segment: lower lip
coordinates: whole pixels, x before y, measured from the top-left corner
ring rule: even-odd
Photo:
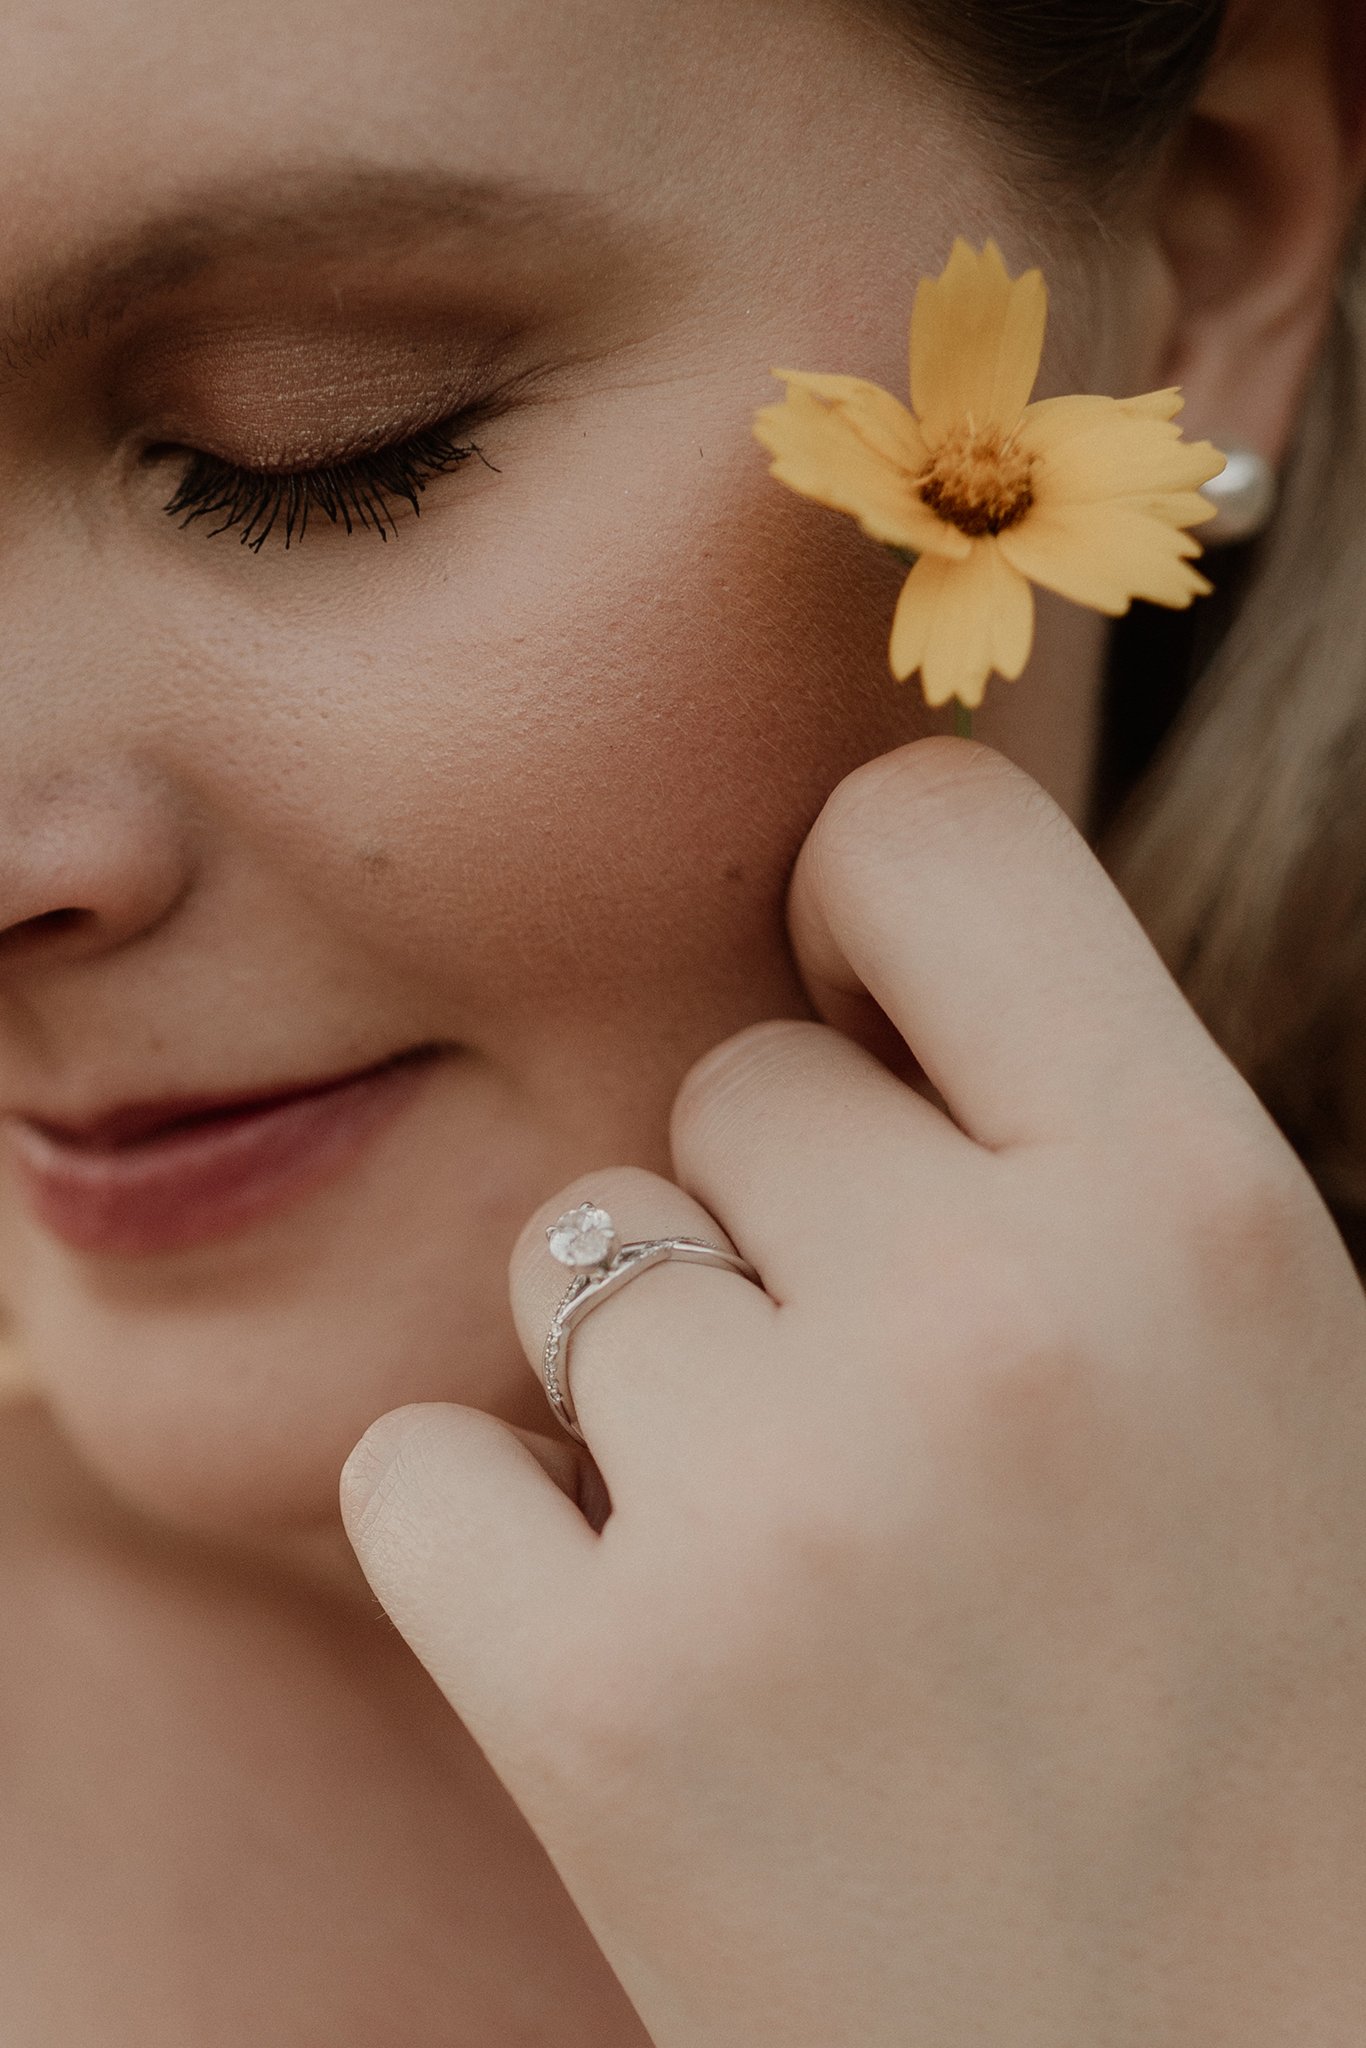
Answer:
[[[139,1257],[172,1252],[223,1239],[292,1204],[341,1174],[418,1091],[433,1062],[424,1057],[390,1064],[320,1090],[186,1126],[136,1143],[110,1148],[79,1147],[22,1122],[11,1125],[19,1174],[36,1218],[58,1239],[79,1252]]]

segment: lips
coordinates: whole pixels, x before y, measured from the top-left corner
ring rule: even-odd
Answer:
[[[170,1252],[226,1238],[309,1194],[344,1171],[420,1089],[439,1053],[425,1047],[346,1075],[248,1097],[181,1098],[121,1106],[75,1128],[16,1117],[8,1126],[19,1176],[34,1215],[53,1235],[77,1251],[135,1257]]]

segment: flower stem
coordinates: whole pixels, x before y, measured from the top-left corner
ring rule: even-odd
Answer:
[[[954,730],[958,737],[970,739],[973,737],[973,711],[959,699],[955,698],[954,703],[955,721]]]

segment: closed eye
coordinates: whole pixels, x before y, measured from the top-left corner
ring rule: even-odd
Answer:
[[[286,549],[303,538],[311,518],[320,515],[349,535],[359,530],[375,533],[384,541],[396,530],[395,506],[402,501],[420,515],[422,494],[434,478],[453,472],[475,457],[493,469],[478,444],[458,437],[474,421],[472,407],[447,420],[387,446],[305,468],[284,470],[242,468],[202,451],[193,451],[179,485],[163,510],[185,527],[204,519],[216,519],[208,538],[237,530],[241,544],[258,553],[274,534]]]

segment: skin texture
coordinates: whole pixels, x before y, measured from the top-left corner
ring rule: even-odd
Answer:
[[[974,216],[1008,228],[986,168],[961,162],[941,94],[811,8],[787,28],[772,126],[803,118],[810,70],[830,65],[871,128],[907,118],[913,139],[852,220],[823,197],[861,154],[832,118],[827,156],[796,178],[752,118],[740,60],[754,31],[718,4],[663,34],[646,8],[536,10],[533,35],[515,9],[406,6],[379,32],[359,5],[336,16],[334,58],[315,47],[311,9],[248,8],[199,36],[154,7],[104,9],[96,39],[37,10],[12,77],[11,180],[30,197],[5,228],[10,283],[36,294],[52,245],[75,249],[212,187],[243,212],[254,178],[315,217],[299,164],[393,157],[372,138],[378,35],[387,106],[463,177],[535,180],[615,211],[607,249],[532,232],[505,264],[502,228],[478,240],[444,230],[400,260],[387,219],[345,257],[233,256],[165,301],[143,291],[115,342],[67,349],[11,382],[1,464],[31,494],[8,536],[5,608],[13,662],[5,814],[4,1102],[61,1115],[154,1096],[278,1086],[435,1041],[452,1048],[411,1115],[345,1184],[237,1241],[142,1267],[71,1260],[12,1210],[4,1261],[21,1341],[86,1456],[139,1505],[201,1529],[312,1521],[335,1512],[336,1470],[364,1424],[401,1397],[456,1395],[523,1423],[541,1415],[506,1312],[505,1261],[529,1207],[595,1158],[662,1166],[669,1098],[693,1058],[756,1017],[804,1011],[782,930],[782,888],[803,832],[844,771],[928,725],[923,706],[886,676],[884,630],[898,569],[839,523],[783,501],[747,431],[776,359],[850,361],[901,384],[912,284]],[[138,466],[137,436],[278,458],[515,377],[523,399],[478,436],[498,474],[471,464],[388,546],[320,531],[296,551],[251,553],[161,518],[177,463]],[[1022,749],[1069,806],[1082,807],[1097,621],[1057,608],[1033,710],[1067,735],[1054,754]],[[129,158],[125,128],[71,131],[97,80],[149,103],[146,157]],[[1062,320],[1054,382],[1143,383],[1147,363],[1082,360]],[[954,162],[953,207],[938,199],[908,245],[897,229],[908,179],[935,191]],[[282,124],[262,81],[286,78],[309,119]],[[354,348],[381,310],[397,338]],[[27,923],[60,908],[83,913],[64,931]],[[187,112],[197,66],[216,82]],[[82,603],[51,602],[77,576]]]
[[[160,0],[18,0],[5,11],[0,459],[6,742],[0,762],[0,1107],[62,1117],[162,1095],[270,1089],[432,1043],[447,1049],[412,1106],[350,1172],[291,1209],[222,1243],[161,1259],[82,1258],[39,1229],[0,1162],[0,1274],[31,1406],[10,1419],[6,1615],[8,1714],[63,1825],[18,1808],[3,1959],[21,2048],[255,2040],[412,2040],[638,2042],[639,2028],[529,1829],[375,1609],[339,1527],[336,1474],[361,1431],[397,1403],[453,1400],[529,1432],[547,1425],[507,1298],[506,1263],[528,1215],[576,1176],[623,1164],[670,1176],[669,1111],[696,1058],[759,1020],[813,1015],[783,914],[797,849],[841,778],[931,725],[885,670],[885,628],[901,572],[854,532],[773,486],[747,430],[774,361],[848,370],[901,389],[910,293],[959,233],[997,235],[1013,264],[1043,262],[1057,305],[1042,391],[1187,385],[1189,430],[1283,445],[1321,329],[1355,175],[1335,126],[1323,23],[1305,9],[1274,71],[1253,47],[1121,233],[1064,233],[965,105],[871,25],[814,0],[712,0],[664,15],[644,1],[355,5],[262,4],[189,14]],[[492,385],[505,407],[475,433],[488,459],[439,482],[389,543],[325,531],[260,556],[162,517],[190,447],[242,462],[301,462],[431,420]],[[1099,621],[1049,605],[1031,671],[990,695],[978,732],[1085,822],[1101,644]],[[554,218],[491,216],[488,187],[514,181],[558,194]],[[90,1798],[92,1741],[115,1723],[129,1731]],[[61,1953],[39,1941],[54,1891],[66,1901]],[[187,1933],[180,1873],[198,1873],[203,1918]],[[433,1817],[420,1860],[395,1814]],[[156,1785],[157,1799],[119,1809],[108,1786]],[[116,297],[110,268],[141,240],[141,262]],[[571,1485],[571,1462],[546,1439],[537,1454]]]
[[[660,2048],[902,2048],[909,2018],[935,2047],[1143,2041],[1157,2048],[1271,2048],[1295,2037],[1351,2048],[1366,1999],[1366,1626],[1366,1297],[1314,1186],[1246,1086],[1207,1037],[1088,850],[1033,783],[991,751],[942,738],[906,748],[846,779],[805,843],[791,894],[794,941],[814,997],[867,990],[920,1056],[946,1107],[936,1107],[839,1032],[792,1021],[751,1028],[692,1070],[672,1120],[677,1186],[633,1172],[595,1174],[591,1192],[636,1231],[729,1237],[764,1283],[678,1264],[635,1281],[576,1332],[573,1393],[613,1509],[598,1531],[490,1418],[450,1404],[410,1406],[369,1431],[343,1476],[348,1526],[378,1594],[527,1813]],[[530,1229],[513,1280],[530,1357],[544,1326],[545,1249]]]

